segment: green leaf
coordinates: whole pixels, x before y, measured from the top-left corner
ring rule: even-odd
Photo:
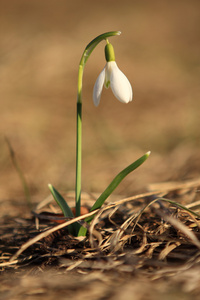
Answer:
[[[74,216],[70,208],[65,200],[57,190],[50,184],[48,184],[48,186],[55,200],[61,209],[65,217],[74,218]],[[77,223],[75,223],[68,226],[68,229],[71,234],[75,235],[75,232],[77,232]]]
[[[92,207],[90,211],[93,211],[100,208],[106,200],[116,188],[119,184],[126,176],[137,168],[149,157],[150,153],[150,151],[148,152],[133,163],[121,171],[113,180],[106,189],[100,196]],[[79,236],[84,235],[82,236],[86,235],[87,230],[85,227],[81,227],[78,234]],[[85,219],[86,222],[90,223],[94,217],[94,215]]]

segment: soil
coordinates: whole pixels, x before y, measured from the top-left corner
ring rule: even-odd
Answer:
[[[199,252],[200,246],[199,225],[200,151],[200,103],[199,99],[200,47],[199,33],[200,5],[198,0],[152,1],[104,1],[33,1],[33,0],[0,1],[0,38],[1,42],[0,65],[1,120],[0,129],[0,235],[0,293],[1,299],[74,299],[161,299],[198,299],[200,290]],[[93,107],[92,92],[95,81],[105,64],[103,42],[94,50],[85,68],[83,87],[83,144],[82,197],[83,205],[91,207],[97,197],[107,186],[117,173],[150,149],[152,153],[145,163],[122,182],[97,216],[86,238],[76,238],[68,234],[65,223],[57,224],[46,212],[59,213],[59,209],[50,196],[47,184],[52,183],[74,207],[76,106],[77,78],[78,64],[85,46],[97,35],[110,30],[122,30],[121,36],[110,38],[115,50],[117,64],[130,80],[134,93],[134,100],[126,106],[115,99],[110,89],[103,91],[99,108]],[[24,186],[23,179],[27,183],[28,191]],[[37,240],[38,235],[47,234]]]

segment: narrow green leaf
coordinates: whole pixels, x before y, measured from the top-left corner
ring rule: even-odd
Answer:
[[[57,190],[50,184],[48,184],[48,186],[55,200],[61,209],[65,217],[75,218],[70,208],[65,200]],[[77,228],[77,224],[75,223],[68,226],[68,228],[69,232],[74,235],[77,231],[76,226]]]
[[[199,218],[200,218],[200,214],[198,214],[192,210],[176,202],[169,199],[163,198],[158,198],[158,201],[164,201],[176,206],[190,213]]]
[[[74,216],[70,208],[65,200],[57,190],[50,184],[48,184],[48,186],[55,200],[60,207],[65,217],[71,217],[73,218]]]
[[[120,172],[113,180],[106,189],[100,196],[97,200],[93,206],[90,211],[96,210],[97,209],[101,207],[105,201],[111,194],[116,188],[119,184],[126,176],[137,168],[149,157],[150,153],[151,152],[147,152],[146,154],[141,157],[133,163]]]
[[[126,176],[137,168],[149,157],[150,153],[150,151],[148,152],[133,163],[120,172],[113,180],[106,189],[100,196],[96,201],[92,207],[90,211],[93,211],[101,207],[105,201],[111,194],[116,188],[119,184]],[[83,227],[81,227],[79,231],[79,236],[84,235],[82,236],[86,235],[87,229]],[[95,216],[92,216],[85,219],[86,222],[90,223],[94,217]]]

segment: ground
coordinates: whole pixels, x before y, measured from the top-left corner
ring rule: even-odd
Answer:
[[[199,84],[200,62],[199,56],[200,48],[199,32],[200,1],[177,0],[172,3],[168,1],[84,1],[32,1],[19,0],[15,1],[0,1],[0,41],[1,45],[0,62],[1,123],[0,128],[0,167],[1,265],[2,272],[0,289],[3,299],[54,299],[58,297],[64,299],[69,296],[73,299],[83,299],[89,296],[93,299],[134,299],[152,299],[160,298],[161,294],[174,299],[188,299],[198,297],[199,289],[199,217],[189,215],[179,207],[165,203],[166,211],[161,207],[152,205],[144,212],[134,230],[137,234],[128,239],[135,222],[130,224],[124,236],[124,247],[113,252],[112,244],[106,249],[99,249],[99,240],[95,238],[94,251],[89,240],[79,241],[69,238],[65,228],[33,245],[21,254],[17,263],[8,266],[8,260],[26,241],[38,235],[33,214],[27,203],[22,183],[11,158],[8,142],[14,152],[16,160],[28,184],[33,210],[49,196],[48,183],[53,183],[73,203],[73,196],[75,177],[75,142],[77,75],[79,60],[86,45],[97,35],[107,31],[120,30],[122,36],[109,39],[115,48],[117,64],[130,80],[134,94],[133,101],[126,105],[115,99],[110,89],[104,90],[99,107],[94,107],[92,100],[92,91],[96,79],[105,64],[103,43],[93,52],[85,68],[83,87],[83,161],[82,182],[83,200],[89,205],[102,192],[117,173],[147,151],[151,150],[151,156],[142,166],[123,181],[107,203],[133,197],[139,194],[161,189],[166,197],[187,206],[198,203],[199,191],[200,154]],[[137,212],[157,195],[151,197],[141,196],[137,207],[131,201],[119,207],[111,227],[107,214],[101,218],[100,227],[96,228],[105,242],[131,214]],[[168,212],[173,215],[195,235],[189,238],[187,231],[167,218]],[[171,224],[162,231],[167,234],[161,237],[157,231],[162,222]],[[56,225],[42,219],[40,231]],[[173,249],[168,253],[162,252],[171,244]],[[168,186],[163,187],[162,182],[168,182]],[[71,260],[79,265],[69,265]],[[198,215],[198,204],[194,210]],[[89,266],[80,265],[87,261]],[[98,259],[99,266],[93,264]],[[35,261],[32,252],[36,251]],[[73,254],[70,249],[75,249]]]

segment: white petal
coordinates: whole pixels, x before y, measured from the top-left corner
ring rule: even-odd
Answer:
[[[93,101],[95,106],[98,106],[100,101],[102,91],[105,79],[105,68],[104,68],[98,77],[95,83],[93,91]]]
[[[116,63],[117,62],[111,61],[113,62],[109,62],[111,68],[110,81],[110,85],[113,92],[113,93],[118,100],[124,103],[128,103],[128,102],[132,101],[132,97],[133,93],[132,92],[132,88],[130,83],[126,76],[121,71],[118,67]]]

